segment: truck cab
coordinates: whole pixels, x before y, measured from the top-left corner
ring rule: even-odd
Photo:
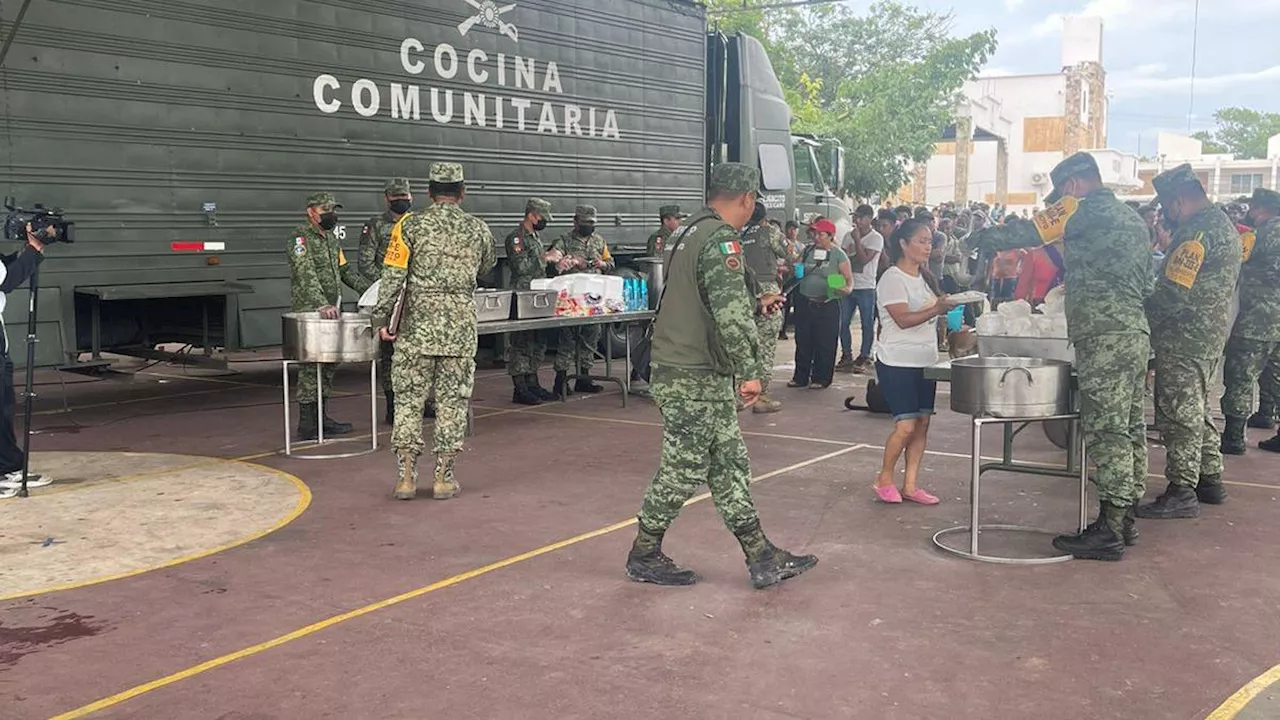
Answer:
[[[844,183],[844,149],[837,139],[822,139],[809,135],[793,135],[792,140],[793,159],[795,170],[796,211],[802,220],[819,214],[833,221],[837,229],[837,242],[853,229],[850,208],[826,182],[817,153],[824,152],[828,154],[828,165],[835,177],[834,186],[839,188]]]

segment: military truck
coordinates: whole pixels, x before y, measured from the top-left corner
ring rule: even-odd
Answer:
[[[750,37],[707,34],[703,6],[683,0],[583,0],[570,4],[525,0],[500,5],[490,0],[273,0],[44,0],[0,5],[0,38],[8,36],[23,9],[12,44],[1,58],[0,194],[63,209],[77,224],[78,242],[49,248],[40,277],[37,365],[81,369],[104,366],[103,352],[157,357],[159,345],[178,343],[210,352],[271,347],[280,343],[280,316],[289,306],[288,250],[310,192],[334,191],[344,206],[337,231],[353,263],[362,222],[383,210],[382,185],[389,176],[411,178],[418,207],[426,203],[426,168],[431,161],[457,161],[467,169],[467,209],[485,218],[499,238],[520,221],[525,198],[535,194],[553,202],[555,220],[544,234],[549,240],[568,230],[576,204],[597,206],[600,230],[623,266],[642,252],[661,204],[701,205],[709,165],[728,160],[756,163],[764,171],[762,194],[778,217],[800,218],[800,207],[824,196],[826,185],[797,173],[798,150],[790,134],[790,113],[762,45]],[[27,302],[17,291],[4,316],[11,329],[26,323]]]

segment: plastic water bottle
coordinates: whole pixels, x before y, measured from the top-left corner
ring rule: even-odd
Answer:
[[[624,311],[632,311],[636,304],[636,291],[635,278],[628,277],[624,279]]]
[[[641,311],[645,311],[649,310],[649,305],[648,282],[643,278],[637,278],[637,283],[639,290],[639,300],[637,310]]]

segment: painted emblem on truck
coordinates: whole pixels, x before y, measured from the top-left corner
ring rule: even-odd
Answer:
[[[513,24],[502,20],[502,15],[516,8],[516,4],[514,3],[500,7],[492,0],[464,0],[471,6],[477,10],[476,14],[458,25],[459,32],[464,36],[477,24],[490,28],[497,29],[499,33],[507,36],[518,43],[518,31]]]

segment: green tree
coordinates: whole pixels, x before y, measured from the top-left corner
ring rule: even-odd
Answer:
[[[1209,131],[1199,131],[1192,134],[1191,137],[1202,142],[1202,151],[1209,154],[1218,154],[1231,152],[1224,146],[1217,142]]]
[[[795,131],[839,139],[847,150],[845,190],[860,195],[893,192],[908,180],[908,164],[928,160],[962,97],[962,84],[973,78],[997,47],[994,29],[962,37],[953,37],[954,23],[951,14],[926,12],[892,0],[880,0],[858,15],[843,4],[815,5],[760,11],[741,11],[743,0],[708,0],[709,22],[725,31],[738,30],[762,39],[794,113]]]
[[[1214,145],[1221,148],[1220,152],[1228,152],[1242,159],[1258,159],[1267,157],[1267,144],[1270,137],[1280,133],[1280,113],[1264,112],[1246,108],[1232,107],[1218,110],[1213,116],[1218,125],[1210,137]],[[1196,133],[1195,137],[1202,140],[1201,133]]]

